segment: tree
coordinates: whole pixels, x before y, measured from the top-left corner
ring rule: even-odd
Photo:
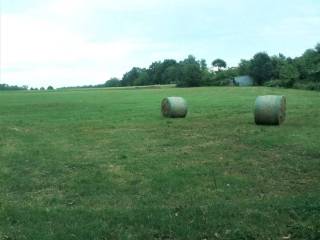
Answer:
[[[162,74],[162,78],[165,79],[164,81],[169,84],[176,83],[179,81],[180,75],[181,74],[180,69],[178,64],[174,65],[173,65],[167,68],[166,69],[164,73]]]
[[[149,76],[146,70],[147,69],[140,69],[142,70],[138,72],[138,77],[134,80],[133,84],[134,86],[138,86],[149,85],[150,83]]]
[[[55,89],[51,86],[49,86],[48,85],[47,90],[53,90]]]
[[[214,76],[212,73],[207,70],[202,70],[201,73],[201,85],[204,86],[208,86],[212,85],[213,81],[211,80],[213,80],[213,76]]]
[[[252,60],[251,59],[250,70],[250,74],[253,78],[256,84],[259,85],[263,85],[265,82],[270,80],[272,76],[273,70],[273,68],[271,60],[268,54],[263,52],[262,52],[255,54]]]
[[[201,85],[208,86],[212,84],[213,73],[209,72],[207,64],[205,59],[201,59],[199,63],[200,64],[201,76]]]
[[[170,59],[165,59],[161,65],[160,74],[161,72],[161,79],[160,84],[167,84],[171,83],[173,78],[175,78],[176,72],[177,74],[177,64],[176,60]],[[173,76],[170,76],[170,74],[173,74]]]
[[[179,78],[177,84],[177,86],[184,87],[193,87],[200,86],[202,77],[200,66],[199,62],[197,62],[194,56],[190,55],[186,59],[179,63],[180,67],[180,73]]]
[[[205,59],[201,59],[200,62],[200,67],[201,71],[207,71],[208,69],[207,64]]]
[[[193,55],[188,55],[188,57],[181,62],[179,63],[186,64],[190,64],[199,65],[200,68],[200,64],[199,63]]]
[[[287,63],[287,59],[286,58],[283,54],[279,54],[278,56],[273,56],[270,58],[271,60],[273,70],[272,75],[272,79],[280,79],[280,69]]]
[[[319,44],[318,43],[315,49],[317,50],[311,49],[307,49],[303,54],[301,57],[295,59],[295,63],[298,69],[300,76],[300,81],[305,82],[313,81],[314,79],[314,73],[317,72],[320,66],[320,52],[318,52],[317,48]]]
[[[7,84],[0,84],[0,90],[27,90],[28,88],[28,86],[25,86],[25,85],[21,87],[19,86],[13,85],[15,86],[11,86]]]
[[[248,60],[241,59],[238,67],[238,71],[240,75],[248,75],[250,74],[251,62]]]
[[[317,43],[316,47],[315,48],[318,53],[320,53],[320,43]]]
[[[121,84],[119,79],[117,78],[113,78],[115,77],[111,78],[107,81],[105,82],[104,86],[107,87],[119,87],[120,85]]]
[[[232,82],[233,78],[239,75],[238,70],[238,68],[229,68],[223,71],[219,71],[214,74],[212,81],[212,85],[219,86],[231,85],[229,84]]]
[[[181,77],[177,85],[179,86],[186,87],[196,87],[201,85],[201,73],[200,68],[198,65],[192,64],[183,64],[181,68]]]
[[[218,58],[216,59],[212,62],[212,66],[214,67],[218,67],[218,71],[222,70],[220,69],[222,68],[226,68],[227,66],[226,62],[223,60]]]
[[[154,62],[149,66],[148,71],[150,78],[151,85],[152,84],[160,84],[161,80],[162,69],[162,63],[159,61],[155,61],[157,62]]]
[[[169,73],[165,73],[167,69],[173,66],[176,66],[177,64],[176,60],[170,59],[166,59],[162,62],[160,61],[154,62],[150,65],[148,70],[147,71],[149,75],[150,79],[150,82],[153,84],[166,84],[170,83],[170,80],[168,80],[167,75]]]
[[[297,68],[293,64],[285,63],[280,68],[280,72],[279,76],[282,83],[282,86],[287,87],[292,87],[295,82],[299,79],[299,73]]]
[[[136,67],[133,67],[129,72],[125,73],[122,79],[121,84],[123,86],[132,86],[134,85],[134,81],[138,78],[139,74],[140,71],[141,73],[141,69]]]

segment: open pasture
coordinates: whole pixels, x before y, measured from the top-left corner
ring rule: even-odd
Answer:
[[[244,88],[222,87],[203,88],[125,89],[109,89],[64,91],[0,92],[0,239],[30,239],[34,240],[61,239],[265,239],[320,239],[320,92],[256,87]],[[256,95],[277,94],[287,96],[287,118],[282,126],[258,126],[254,124],[253,107]],[[161,100],[168,96],[180,96],[186,99],[188,104],[188,116],[184,119],[170,119],[161,117],[160,106]]]

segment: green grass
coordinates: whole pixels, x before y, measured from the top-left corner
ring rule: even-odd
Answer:
[[[125,90],[88,90],[41,92],[0,92],[0,239],[30,239],[34,240],[61,239],[265,239],[320,239],[320,93],[315,92],[269,88],[254,88],[211,87],[180,89],[176,88]],[[282,94],[287,96],[287,119],[282,126],[256,126],[253,119],[253,106],[256,96],[266,94]],[[189,113],[186,119],[165,119],[160,114],[160,102],[164,96],[183,96],[188,102]]]

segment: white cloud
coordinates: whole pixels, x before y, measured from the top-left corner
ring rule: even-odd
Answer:
[[[82,17],[98,10],[110,11],[114,12],[115,11],[139,11],[144,12],[148,10],[157,8],[158,7],[165,7],[164,0],[151,0],[153,1],[145,0],[116,0],[118,1],[110,0],[56,0],[46,2],[40,7],[35,11],[40,12],[45,12],[49,14],[53,14],[61,17],[65,17],[69,18],[74,17]],[[181,2],[181,0],[176,0],[176,2]],[[169,4],[171,2],[167,0]]]
[[[118,76],[124,72],[122,61],[125,59],[130,59],[134,52],[139,51],[144,47],[142,42],[139,42],[128,39],[119,41],[96,43],[87,41],[82,35],[71,31],[62,25],[57,23],[33,17],[29,15],[2,15],[1,31],[1,64],[2,72],[1,81],[11,84],[18,84],[22,81],[28,80],[27,84],[31,86],[42,86],[44,81],[48,84],[52,84],[58,86],[91,83],[101,83],[114,75]],[[24,69],[24,71],[8,71],[11,69]],[[107,68],[112,65],[112,70]],[[58,83],[58,79],[63,79]]]
[[[320,38],[320,32],[315,29],[320,29],[320,16],[298,16],[296,17],[288,17],[283,19],[276,24],[271,25],[267,25],[261,29],[260,35],[260,39],[264,42],[266,47],[273,53],[277,53],[281,52],[287,56],[293,57],[300,56],[305,50],[309,48],[313,48]]]
[[[141,38],[115,38],[111,41],[92,42],[82,31],[77,31],[67,23],[78,18],[83,18],[83,14],[102,7],[114,10],[119,10],[126,6],[132,9],[140,9],[153,8],[155,3],[160,5],[160,1],[149,2],[144,0],[138,0],[133,2],[122,0],[117,1],[116,5],[108,1],[93,0],[90,4],[84,0],[71,0],[67,1],[57,0],[42,5],[34,9],[28,9],[25,13],[3,15],[1,25],[1,82],[17,85],[27,85],[31,87],[38,87],[52,85],[56,87],[102,83],[113,76],[120,77],[127,71],[134,66],[146,67],[153,61],[170,57],[175,58],[183,54],[178,51],[174,52],[169,50],[172,46],[165,43],[151,42],[147,37]]]
[[[111,41],[92,42],[81,30],[76,32],[73,24],[82,19],[101,8],[112,11],[119,11],[126,9],[142,11],[153,7],[162,1],[152,1],[140,0],[132,1],[120,0],[116,2],[109,0],[93,0],[89,1],[83,0],[56,0],[43,3],[35,8],[28,8],[24,13],[8,14],[3,14],[1,24],[1,76],[0,81],[10,84],[25,85],[32,87],[38,87],[51,85],[55,87],[102,83],[113,76],[119,77],[134,66],[146,67],[153,61],[152,57],[165,57],[160,53],[169,46],[151,42],[146,38],[141,39],[117,38]],[[144,52],[153,48],[160,49],[149,56]],[[145,55],[144,59],[138,56]]]
[[[120,77],[133,66],[146,67],[153,61],[169,58],[181,59],[190,54],[212,61],[216,57],[223,58],[233,65],[241,58],[251,57],[255,52],[266,50],[272,54],[280,52],[292,56],[301,54],[304,49],[314,46],[320,38],[318,29],[320,29],[319,6],[310,2],[295,0],[290,5],[282,1],[274,11],[269,11],[273,4],[267,1],[239,0],[229,1],[207,0],[191,1],[177,0],[43,0],[32,6],[2,14],[1,31],[1,82],[36,87],[51,85],[57,86],[92,84],[102,83],[112,76]]]
[[[320,35],[319,31],[314,30],[320,28],[320,16],[309,16],[307,17],[294,17],[286,18],[281,21],[277,25],[267,26],[262,30],[262,36],[267,37],[276,37],[295,38],[293,37],[306,38],[311,36],[314,37],[319,37]]]
[[[96,68],[83,68],[85,69],[77,68],[59,67],[49,66],[36,68],[24,69],[18,72],[17,71],[9,72],[4,73],[4,77],[11,80],[12,84],[19,83],[23,77],[25,85],[32,87],[37,87],[53,85],[54,87],[71,86],[75,86],[89,84],[94,84],[103,83],[106,78],[106,71]]]

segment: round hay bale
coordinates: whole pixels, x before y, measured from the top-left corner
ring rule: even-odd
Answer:
[[[179,118],[184,118],[187,114],[187,104],[184,98],[180,97],[167,97],[163,99],[161,103],[161,108],[162,114],[164,117]]]
[[[255,121],[256,124],[273,125],[280,125],[285,120],[286,114],[286,100],[285,96],[271,95],[266,95],[264,96],[259,96],[256,98],[254,111]]]

